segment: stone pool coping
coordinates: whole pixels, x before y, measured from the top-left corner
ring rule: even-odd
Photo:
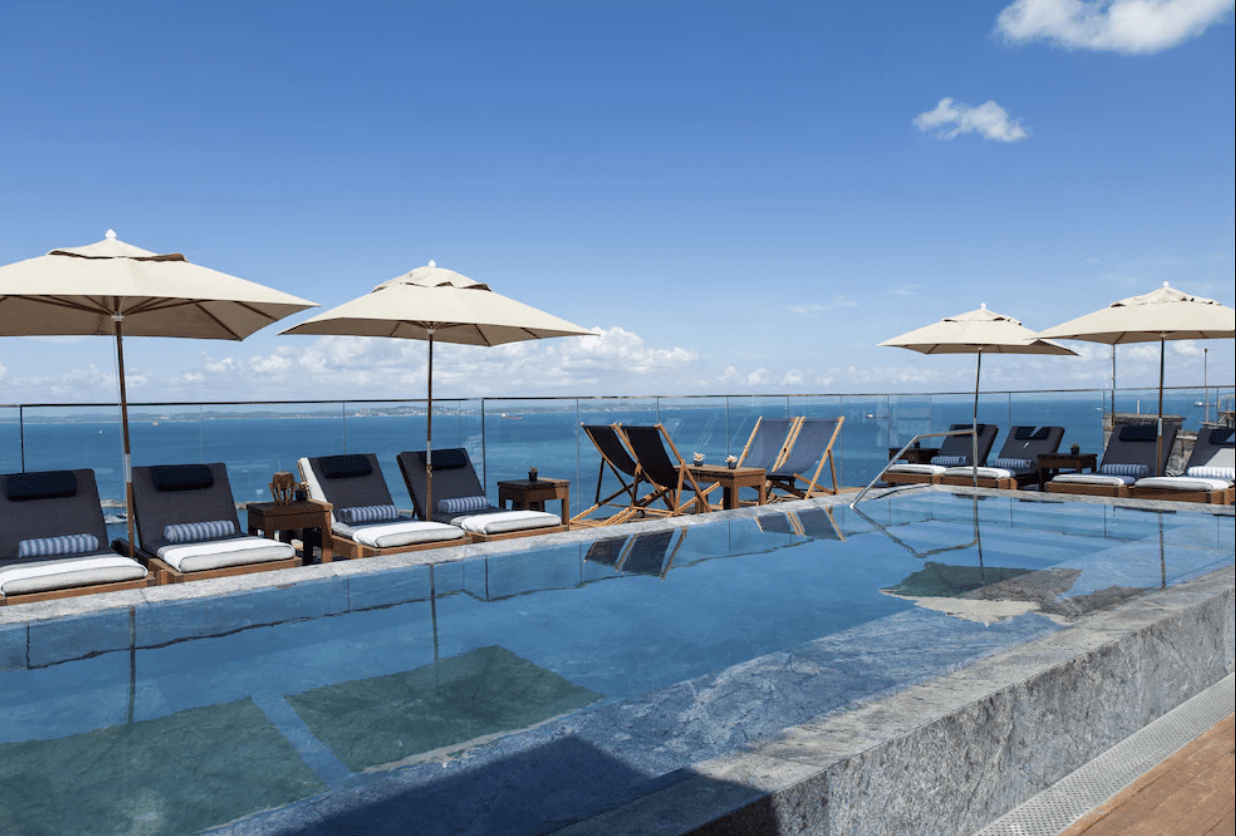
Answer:
[[[606,537],[706,524],[724,516],[731,519],[748,518],[773,511],[792,511],[812,507],[833,507],[849,503],[855,494],[847,494],[749,507],[700,515],[640,520],[602,528],[582,528],[560,533],[486,543],[464,545],[355,560],[349,560],[132,590],[0,606],[0,626],[97,613],[113,609],[138,607],[162,602],[192,600],[272,588],[284,588],[331,578],[344,578],[406,567],[488,558],[498,554],[527,551],[542,547],[562,547]],[[1070,495],[1064,500],[1055,495],[1025,491],[1014,493],[1019,500],[1042,502],[1086,502],[1152,510],[1205,512],[1218,516],[1233,516],[1233,507],[1202,504]],[[873,490],[867,495],[872,499],[908,492],[936,491],[1008,498],[1014,492],[998,490],[918,485]]]

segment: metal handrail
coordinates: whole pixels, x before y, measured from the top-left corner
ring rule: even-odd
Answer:
[[[857,496],[849,505],[852,510],[866,494],[884,475],[889,468],[900,460],[902,455],[922,438],[945,437],[964,435],[973,436],[977,434],[977,428],[972,426],[970,429],[946,431],[942,432],[917,434],[898,451],[880,471],[876,476]]]

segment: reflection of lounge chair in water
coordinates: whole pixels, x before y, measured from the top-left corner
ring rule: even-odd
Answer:
[[[686,538],[686,529],[671,529],[662,531],[637,534],[624,538],[619,537],[597,540],[589,548],[584,560],[602,565],[613,566],[616,572],[627,574],[655,575],[664,578]]]
[[[582,428],[594,445],[601,456],[599,466],[594,505],[571,518],[571,525],[587,527],[608,525],[623,521],[631,516],[638,501],[635,491],[637,466],[621,437],[616,425],[591,425],[583,424]],[[607,467],[622,487],[607,496],[602,497],[602,487]],[[588,516],[603,507],[613,507],[621,510],[607,518],[588,520]],[[625,494],[627,501],[620,506],[612,501]]]
[[[816,507],[776,513],[757,514],[756,521],[760,529],[766,533],[785,534],[816,539],[832,539],[844,542],[846,538],[836,523],[830,507]]]

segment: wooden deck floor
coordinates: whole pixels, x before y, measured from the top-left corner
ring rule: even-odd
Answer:
[[[1213,836],[1233,836],[1236,832],[1236,777],[1233,752],[1236,741],[1236,715],[1230,714],[1221,721],[1105,803],[1064,831],[1061,836]]]

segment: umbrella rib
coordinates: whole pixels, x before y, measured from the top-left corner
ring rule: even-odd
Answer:
[[[86,305],[72,299],[68,299],[52,296],[7,296],[2,299],[19,299],[54,306],[98,314],[110,314],[112,310],[100,301],[94,307]],[[85,297],[93,301],[93,297]]]
[[[212,313],[200,304],[197,304],[198,309],[218,325],[223,330],[230,334],[232,339],[239,341],[245,338],[240,335],[234,330],[228,326]]]

